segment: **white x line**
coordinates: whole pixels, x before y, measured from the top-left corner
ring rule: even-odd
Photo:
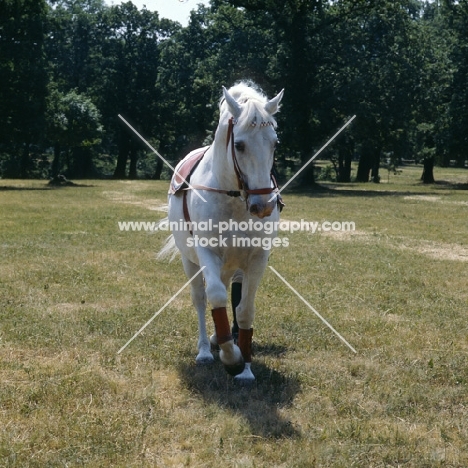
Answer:
[[[281,193],[300,173],[320,154],[342,131],[356,118],[355,114],[351,119],[349,119],[345,125],[328,140],[326,144],[321,147],[309,160],[309,161],[300,168],[288,181],[288,182],[283,185],[281,189],[276,192],[269,200],[270,202],[276,197],[278,193]]]
[[[207,202],[197,190],[193,188],[189,182],[183,177],[180,174],[147,140],[122,116],[118,113],[118,117],[138,136],[157,156],[179,177],[196,193],[198,197],[202,199],[205,202]]]
[[[119,350],[117,354],[120,354],[139,334],[159,315],[178,295],[198,276],[206,267],[204,266],[199,269],[196,274],[191,277],[177,292],[176,294],[172,296],[170,300],[166,302],[162,308],[157,312],[153,316],[150,320],[148,320],[132,338]]]
[[[271,266],[268,267],[288,286],[306,305],[320,318],[325,325],[326,325],[339,337],[341,341],[343,341],[354,353],[358,353],[345,339],[342,335],[333,328],[331,324],[318,313],[299,293],[287,282],[285,278],[278,273],[276,269]]]

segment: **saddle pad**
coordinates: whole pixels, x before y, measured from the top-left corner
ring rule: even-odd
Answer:
[[[183,160],[179,162],[175,169],[177,169],[172,177],[169,192],[169,194],[174,194],[187,187],[186,181],[188,182],[191,175],[209,147],[209,146],[197,149],[189,153]]]

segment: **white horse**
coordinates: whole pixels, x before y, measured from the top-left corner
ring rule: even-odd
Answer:
[[[190,184],[181,190],[171,189],[168,198],[169,205],[168,218],[172,234],[159,256],[167,255],[176,248],[181,252],[183,265],[186,274],[190,279],[204,266],[203,275],[198,275],[191,283],[192,300],[198,314],[199,334],[197,364],[210,364],[214,359],[211,350],[212,344],[220,347],[219,356],[227,371],[238,381],[246,383],[252,382],[255,378],[251,370],[251,347],[255,309],[254,304],[255,294],[266,267],[272,242],[275,237],[281,201],[272,172],[275,147],[277,143],[276,122],[273,116],[278,110],[283,91],[270,101],[252,85],[242,82],[227,90],[223,87],[224,96],[220,102],[220,117],[213,144],[203,149],[204,155],[190,176]],[[242,296],[235,312],[239,329],[238,346],[234,343],[226,311],[228,298],[227,289],[234,275],[242,274]],[[205,315],[207,300],[210,304],[215,327],[215,334],[207,338]],[[193,152],[177,166],[174,178],[183,174],[182,167]],[[187,226],[189,221],[192,229],[180,229],[181,225]]]

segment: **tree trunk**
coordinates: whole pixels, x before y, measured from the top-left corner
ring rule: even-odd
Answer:
[[[357,182],[368,182],[370,173],[374,165],[374,149],[372,145],[368,142],[364,142],[361,149],[361,154],[358,167],[356,179]]]
[[[380,177],[379,173],[380,163],[380,149],[379,149],[374,156],[374,162],[371,173],[372,181],[372,182],[376,183],[380,183]]]
[[[95,167],[93,161],[93,153],[91,147],[87,147],[82,149],[82,159],[81,163],[82,169],[82,178],[94,178],[98,176],[98,172]]]
[[[87,147],[75,147],[72,151],[72,159],[71,166],[69,168],[67,176],[70,178],[77,178],[81,179],[88,178],[93,178],[98,174],[94,166],[92,159],[92,153],[91,148]]]
[[[130,157],[129,178],[133,180],[137,179],[137,169],[138,153],[138,149],[135,142],[133,141],[131,142]]]
[[[60,159],[61,147],[59,143],[55,143],[54,146],[54,156],[51,167],[51,176],[54,180],[59,174],[60,164]]]
[[[337,181],[340,182],[347,183],[351,182],[351,167],[352,159],[354,151],[354,146],[353,142],[346,139],[345,143],[339,147],[338,166],[338,172]]]
[[[422,182],[426,184],[430,184],[435,183],[434,174],[433,175],[434,163],[434,157],[428,157],[430,158],[425,158],[423,162],[423,172],[421,178]]]
[[[20,178],[28,178],[28,174],[30,166],[30,158],[29,154],[30,144],[26,143],[24,146],[21,156],[20,163],[19,172]]]
[[[163,168],[163,164],[162,160],[158,158],[156,162],[156,167],[153,179],[158,180],[160,181]]]
[[[127,135],[126,136],[123,131],[120,135],[118,147],[119,148],[118,155],[117,164],[113,176],[114,179],[125,179],[126,175],[126,167],[129,155],[130,147],[130,141]]]
[[[314,164],[312,163],[308,165],[304,171],[300,174],[299,179],[300,180],[299,185],[304,188],[313,186],[315,183],[315,179]]]

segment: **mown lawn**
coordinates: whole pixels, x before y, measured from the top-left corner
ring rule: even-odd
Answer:
[[[326,184],[321,190],[308,193],[286,192],[284,220],[353,221],[357,231],[344,233],[281,233],[289,239],[289,246],[275,249],[269,261],[358,351],[354,354],[268,269],[258,295],[253,368],[258,380],[252,389],[237,388],[218,362],[208,368],[195,367],[197,324],[187,289],[120,355],[116,352],[186,281],[179,258],[170,263],[155,260],[167,233],[120,232],[117,221],[156,221],[166,215],[161,209],[166,200],[167,182],[84,181],[81,186],[47,190],[44,181],[0,181],[0,466],[15,467],[154,467],[398,467],[468,467],[468,216],[468,170],[436,169],[437,184],[426,187],[417,182],[421,167],[404,167],[402,174],[383,177],[382,184]]]

